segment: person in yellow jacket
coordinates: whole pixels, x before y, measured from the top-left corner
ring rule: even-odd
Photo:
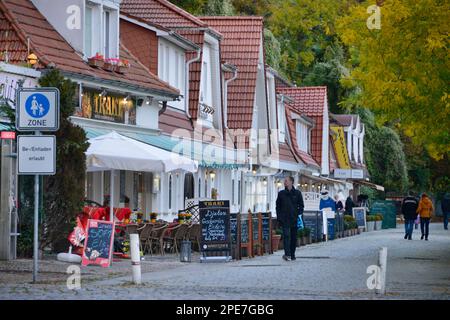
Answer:
[[[429,225],[434,209],[432,201],[424,192],[421,197],[417,210],[417,212],[420,216],[421,232],[422,235],[421,238],[422,241],[425,238],[426,241],[428,241],[429,231]]]

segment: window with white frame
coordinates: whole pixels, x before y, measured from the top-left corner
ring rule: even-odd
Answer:
[[[185,54],[184,50],[164,39],[159,39],[158,70],[158,74],[159,78],[167,82],[172,86],[178,89],[183,97],[185,96]],[[182,99],[179,101],[174,101],[169,103],[170,106],[181,110],[185,110],[184,100]]]
[[[212,71],[213,65],[212,56],[213,58],[212,50],[211,46],[207,43],[205,43],[203,49],[203,54],[201,75],[200,104],[200,117],[205,125],[213,126],[214,115],[215,111],[213,97],[213,75]]]
[[[296,123],[296,127],[297,141],[299,149],[302,151],[309,153],[310,149],[310,129],[308,125],[302,121],[297,120]]]
[[[278,121],[279,137],[279,141],[281,141],[281,142],[285,140],[286,128],[286,121],[285,108],[284,103],[280,103],[278,107]]]
[[[104,58],[118,58],[119,54],[119,7],[110,7],[104,4],[102,1],[91,1],[87,0],[86,2],[84,18],[84,54],[86,58],[94,56],[98,53],[104,56]],[[108,5],[112,3],[108,1]]]

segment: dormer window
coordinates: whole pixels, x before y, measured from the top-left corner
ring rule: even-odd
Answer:
[[[311,152],[311,127],[306,122],[301,120],[297,120],[296,123],[297,142],[300,150],[310,154]]]
[[[104,1],[97,0],[93,1],[86,1],[84,20],[84,54],[86,58],[94,56],[99,53],[106,58],[117,58],[119,55],[119,7],[113,7],[111,1]]]

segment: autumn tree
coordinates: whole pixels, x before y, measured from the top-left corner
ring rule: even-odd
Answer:
[[[380,10],[380,29],[369,28],[367,24],[369,5],[373,5],[373,1],[366,1],[351,8],[348,15],[340,19],[337,25],[337,29],[341,38],[346,45],[355,49],[351,63],[354,67],[349,77],[345,80],[345,84],[351,86],[357,85],[361,88],[359,102],[374,111],[382,123],[390,123],[408,137],[415,146],[424,146],[433,158],[440,159],[450,152],[450,108],[448,86],[450,78],[449,40],[448,36],[450,20],[450,2],[441,0],[391,0],[384,3]]]

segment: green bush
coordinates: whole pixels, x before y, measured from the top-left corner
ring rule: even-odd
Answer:
[[[304,229],[299,229],[297,232],[297,238],[301,238],[301,237],[305,236]]]
[[[380,214],[376,214],[375,217],[376,221],[382,221],[383,220],[383,216]]]
[[[304,236],[308,237],[311,233],[311,229],[310,228],[306,228],[305,226],[304,231]]]
[[[344,222],[351,223],[349,222],[354,222],[355,220],[355,218],[353,216],[349,215],[344,215]]]

